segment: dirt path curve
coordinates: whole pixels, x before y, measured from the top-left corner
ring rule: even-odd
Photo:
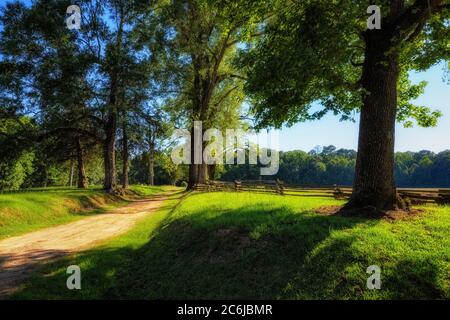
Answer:
[[[173,192],[154,196],[150,199],[134,201],[129,205],[63,225],[48,228],[19,236],[13,237],[0,241],[0,298],[7,296],[15,291],[23,280],[34,270],[45,263],[66,255],[85,250],[94,246],[104,240],[121,234],[132,228],[137,221],[157,210],[162,204]]]

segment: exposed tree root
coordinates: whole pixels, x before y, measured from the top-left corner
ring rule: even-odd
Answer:
[[[321,207],[315,210],[316,213],[327,215],[336,215],[344,217],[360,217],[374,219],[400,220],[412,217],[423,212],[423,210],[412,208],[411,203],[409,199],[397,196],[396,203],[393,204],[391,208],[385,209],[381,209],[374,206],[361,206],[356,205],[351,201],[343,206],[331,206]]]

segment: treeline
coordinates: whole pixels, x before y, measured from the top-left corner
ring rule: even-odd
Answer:
[[[345,149],[336,149],[333,145],[320,148],[316,148],[308,152],[296,150],[297,151],[280,152],[280,165],[278,174],[270,179],[278,178],[288,184],[308,186],[328,186],[333,185],[352,186],[354,177],[354,169],[356,161],[356,151]],[[395,174],[397,186],[402,187],[439,187],[446,188],[450,187],[450,149],[437,153],[425,150],[417,152],[396,152],[395,157]],[[241,165],[237,166],[226,166],[217,178],[228,181],[240,179],[259,179],[259,167],[250,165]],[[262,180],[268,177],[261,177]]]
[[[85,187],[91,186],[102,187],[104,180],[104,165],[100,147],[85,156],[81,167],[73,156],[64,159],[61,157],[48,155],[42,144],[35,144],[34,146],[14,152],[0,153],[0,190],[14,190],[43,187],[60,186],[75,187],[80,185],[79,180],[81,175]],[[128,183],[133,184],[164,185],[180,183],[187,178],[187,167],[174,165],[168,155],[161,151],[155,151],[151,158],[148,151],[140,151],[131,157],[128,167]],[[118,181],[124,181],[123,173],[121,169],[123,162],[121,151],[116,156],[117,169],[116,174]],[[1,141],[5,141],[0,136],[0,145],[5,145]],[[81,168],[84,171],[82,175],[78,174]]]
[[[449,57],[446,45],[449,9],[439,0],[427,5],[425,1],[417,1],[402,15],[393,5],[386,19],[395,22],[406,20],[391,30],[401,34],[380,33],[365,30],[367,3],[352,3],[345,11],[333,1],[176,0],[172,1],[85,0],[77,1],[82,15],[80,30],[68,30],[66,10],[72,0],[6,1],[0,9],[0,189],[56,185],[75,185],[83,189],[93,184],[102,185],[106,192],[120,192],[131,183],[174,183],[187,182],[188,188],[221,177],[225,179],[255,177],[255,167],[224,167],[195,162],[193,153],[189,166],[175,166],[168,157],[173,142],[170,137],[176,128],[193,133],[195,121],[201,121],[204,132],[213,128],[223,132],[229,129],[262,129],[322,118],[328,112],[353,120],[354,111],[361,111],[361,135],[355,179],[355,205],[390,209],[398,199],[393,188],[395,120],[407,125],[434,126],[442,113],[410,103],[423,92],[425,83],[413,84],[408,80],[408,70],[424,70]],[[325,149],[315,153],[283,152],[278,177],[288,182],[310,184],[351,184],[355,165],[355,151]],[[406,156],[397,164],[397,178],[400,185],[430,185],[433,179],[445,186],[448,173],[440,155],[427,154]],[[425,34],[420,32],[428,20],[432,23]],[[317,112],[311,108],[317,103],[322,107]]]

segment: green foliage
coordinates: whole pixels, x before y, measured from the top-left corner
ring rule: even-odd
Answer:
[[[398,152],[395,156],[395,172],[397,183],[398,185],[408,187],[437,187],[448,188],[450,185],[450,151],[448,150],[436,154],[432,152],[424,150],[416,153],[410,152]]]
[[[22,185],[26,179],[33,171],[33,167],[34,153],[29,151],[25,151],[18,157],[9,162],[0,162],[0,190],[6,189],[13,190],[18,190]]]
[[[341,185],[353,185],[354,168],[356,160],[356,152],[352,150],[340,149],[336,151],[334,146],[323,147],[322,151],[317,151],[313,150],[308,153],[303,151],[296,151],[280,152],[279,172],[273,177],[269,179],[279,179],[288,184],[292,184],[309,186],[332,185],[336,184]],[[259,179],[260,169],[255,165],[239,165],[237,166],[225,166],[225,169],[220,178],[224,180],[255,179]],[[267,177],[261,177],[263,180]]]
[[[35,127],[31,119],[29,118],[23,117],[15,119],[2,119],[0,116],[0,150],[2,151],[0,154],[0,190],[7,189],[18,190],[34,170],[33,163],[35,158],[35,154],[33,149],[26,140],[26,135],[25,131],[34,131]]]
[[[322,147],[309,152],[297,151],[280,152],[279,172],[269,179],[277,178],[289,184],[308,186],[331,186],[335,184],[343,186],[352,186],[356,159],[356,150],[337,149],[333,146]],[[396,183],[398,187],[432,187],[448,188],[450,184],[450,151],[443,151],[437,154],[426,150],[418,152],[396,152],[395,157],[395,171]],[[229,181],[237,180],[260,179],[260,171],[258,165],[247,165],[224,166],[224,171],[220,173],[219,179]]]
[[[253,103],[253,109],[260,127],[272,126],[281,127],[284,122],[290,125],[297,122],[320,118],[329,112],[341,116],[343,120],[353,119],[354,111],[361,111],[363,95],[368,94],[361,89],[361,67],[365,57],[365,49],[363,33],[366,29],[367,3],[348,0],[333,1],[329,0],[313,1],[278,1],[273,10],[273,16],[264,22],[264,35],[256,42],[243,49],[237,64],[242,68],[247,68],[248,78],[244,89]],[[427,22],[424,29],[417,38],[405,41],[393,50],[399,51],[401,76],[398,86],[398,120],[408,126],[412,125],[411,119],[415,119],[419,126],[434,126],[441,115],[440,111],[433,111],[426,107],[413,105],[410,101],[416,98],[423,92],[424,84],[414,85],[409,82],[407,75],[409,70],[425,70],[436,63],[450,59],[448,18],[450,10],[441,10]],[[374,4],[381,5],[383,14],[386,18],[389,6],[385,1],[375,1]],[[322,107],[317,112],[311,109],[318,104]],[[389,21],[383,20],[383,27],[388,28]]]
[[[156,185],[173,185],[179,181],[187,178],[187,173],[184,166],[174,164],[168,154],[159,152],[155,155],[154,172],[154,181]],[[147,184],[149,179],[148,164],[148,153],[144,153],[133,158],[131,162],[130,182],[134,184]]]
[[[154,54],[160,71],[159,73],[162,83],[160,92],[165,93],[172,119],[178,126],[190,128],[193,120],[203,120],[205,128],[216,127],[225,123],[230,127],[239,125],[239,114],[244,97],[242,88],[245,77],[232,63],[238,44],[252,37],[258,30],[258,24],[264,12],[263,8],[269,7],[271,1],[259,2],[245,0],[233,1],[218,1],[202,0],[188,1],[179,0],[171,2],[156,1],[156,13],[146,8],[142,13],[142,20],[136,27],[137,42],[143,46],[148,47]]]

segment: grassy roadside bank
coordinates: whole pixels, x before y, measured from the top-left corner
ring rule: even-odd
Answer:
[[[144,219],[129,232],[93,249],[50,264],[33,276],[13,298],[30,299],[286,299],[450,299],[450,207],[429,207],[421,214],[404,220],[390,221],[322,215],[313,212],[313,208],[342,203],[333,199],[295,197],[257,194],[225,193],[190,194],[179,203],[180,194],[172,196],[161,209]],[[82,269],[82,289],[70,291],[66,287],[66,267],[75,264]],[[381,266],[382,290],[366,289],[367,269],[370,265]]]
[[[159,230],[174,212],[186,194],[180,190],[167,198],[161,208],[139,222],[133,229],[121,236],[108,240],[94,249],[72,255],[49,264],[42,270],[38,271],[22,285],[24,289],[11,297],[13,299],[98,299],[117,296],[116,292],[122,285],[120,274],[125,273],[138,258],[135,254],[135,250],[143,247],[156,236]],[[83,283],[87,284],[82,289],[75,292],[66,289],[66,268],[70,265],[79,265],[82,271]],[[49,279],[48,272],[52,272]]]
[[[84,190],[73,188],[51,188],[47,191],[0,194],[0,239],[18,235],[43,228],[57,225],[77,220],[87,216],[101,213],[116,207],[126,205],[131,198],[147,197],[163,191],[168,187],[158,186],[153,187],[136,185],[130,187],[131,192],[130,196],[124,197],[115,196],[106,194],[101,190],[97,188],[92,188]]]

